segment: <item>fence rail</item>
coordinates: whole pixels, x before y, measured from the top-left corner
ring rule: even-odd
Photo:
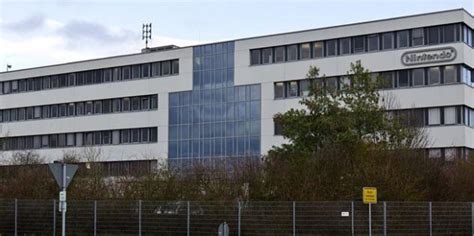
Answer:
[[[68,234],[73,235],[216,235],[220,224],[226,222],[230,230],[230,235],[369,235],[369,206],[357,201],[349,202],[228,202],[148,201],[142,200],[134,201],[102,200],[100,201],[68,201],[66,224]],[[371,235],[474,235],[474,203],[457,202],[381,202],[371,206]],[[0,200],[0,236],[9,235],[60,235],[61,219],[56,200]]]

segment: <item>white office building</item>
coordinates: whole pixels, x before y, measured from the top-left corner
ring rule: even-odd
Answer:
[[[209,160],[213,158],[237,158],[264,154],[274,146],[285,142],[273,120],[274,114],[300,106],[298,102],[307,92],[309,84],[305,77],[310,65],[318,66],[328,88],[340,89],[350,83],[345,76],[352,62],[360,60],[365,67],[384,78],[383,94],[389,94],[396,99],[399,113],[410,112],[427,131],[430,141],[427,156],[448,159],[467,155],[474,147],[474,56],[473,41],[474,17],[464,9],[452,10],[301,31],[262,36],[188,47],[169,46],[145,50],[140,53],[25,69],[0,73],[0,136],[2,140],[2,158],[6,159],[16,151],[31,150],[51,161],[61,158],[65,153],[84,149],[90,146],[100,148],[104,161],[131,163],[148,162],[163,158],[179,163],[185,160]]]

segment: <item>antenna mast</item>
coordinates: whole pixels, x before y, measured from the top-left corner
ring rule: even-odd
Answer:
[[[150,24],[143,24],[142,29],[142,40],[145,40],[145,48],[148,48],[148,40],[150,40],[151,42],[152,36],[151,38],[152,30],[152,23],[148,23]]]

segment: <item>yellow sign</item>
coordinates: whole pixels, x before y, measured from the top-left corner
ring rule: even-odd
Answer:
[[[371,204],[376,204],[377,202],[377,189],[374,187],[363,187],[363,203],[366,204],[373,203]]]

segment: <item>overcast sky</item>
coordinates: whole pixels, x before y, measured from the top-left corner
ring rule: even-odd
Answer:
[[[183,46],[223,40],[329,26],[443,10],[458,8],[464,8],[474,14],[474,0],[292,0],[240,0],[164,1],[154,0],[0,0],[0,71],[4,71],[7,63],[12,65],[14,69],[19,69],[101,57],[139,52],[144,45],[141,39],[141,24],[149,22],[153,23],[153,37],[152,46],[171,44]]]

